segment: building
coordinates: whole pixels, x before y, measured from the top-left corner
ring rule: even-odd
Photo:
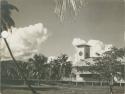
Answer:
[[[74,74],[73,79],[75,81],[85,81],[90,80],[88,81],[93,80],[95,79],[91,79],[93,74],[87,71],[86,70],[87,66],[88,68],[87,62],[89,62],[94,63],[91,57],[90,56],[90,47],[92,47],[86,44],[80,44],[76,46],[75,49],[76,51],[73,65],[72,74]]]
[[[90,54],[91,52],[91,46],[86,44],[87,43],[82,43],[84,44],[80,44],[75,46],[75,51],[76,49],[74,60],[72,72],[73,75],[72,80],[75,81],[79,82],[94,81],[98,81],[101,80],[96,78],[95,80],[94,76],[98,76],[98,74],[92,74],[91,72],[87,71],[88,66],[89,67],[88,63],[94,64],[93,58],[92,58]],[[119,83],[118,79],[115,77],[114,78],[115,82],[118,82]],[[123,79],[119,82],[121,82],[125,83],[125,82]]]

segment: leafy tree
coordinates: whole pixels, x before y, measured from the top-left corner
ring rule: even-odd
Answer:
[[[34,57],[29,59],[29,63],[30,61],[32,63],[31,68],[32,66],[32,71],[31,69],[33,77],[35,79],[45,79],[47,74],[47,70],[46,72],[47,68],[47,57],[46,57],[43,55],[36,55],[38,54],[34,55]]]
[[[116,48],[113,48],[109,51],[104,52],[102,55],[97,54],[99,55],[99,57],[93,58],[94,62],[95,62],[94,64],[88,63],[90,65],[89,67],[89,71],[91,72],[100,75],[97,77],[99,77],[103,80],[107,80],[109,82],[110,90],[110,94],[113,94],[113,90],[112,89],[114,81],[114,77],[121,78],[123,78],[124,74],[124,70],[123,67],[125,63],[125,61],[123,65],[123,62],[120,60],[124,59],[122,58],[125,57],[125,48],[118,48],[120,49]]]
[[[30,69],[30,63],[29,62],[19,61],[18,62],[18,63],[20,67],[23,71],[25,73],[25,77],[28,79],[32,78],[31,77],[31,69],[30,71],[31,67]],[[23,79],[23,77],[20,75],[20,79],[24,80]],[[18,72],[20,71],[16,71],[19,73],[17,74],[21,74]]]
[[[51,74],[50,78],[54,80],[59,80],[64,78],[65,77],[69,77],[71,73],[72,67],[71,61],[68,61],[68,56],[65,54],[61,54],[61,55],[57,57],[57,58],[50,62],[50,73],[51,71],[50,75]]]
[[[58,61],[60,64],[60,78],[67,77],[69,77],[70,73],[71,75],[72,66],[71,61],[68,61],[68,56],[66,54],[62,54],[58,57]]]
[[[1,72],[2,79],[11,80],[19,80],[19,79],[23,80],[23,78],[20,73],[20,72],[13,62],[14,61],[8,60],[10,61],[1,61],[1,66],[2,74]],[[30,77],[29,72],[30,74],[29,66],[30,64],[26,62],[21,61],[17,61],[18,63],[18,64],[23,71],[24,73],[25,71],[25,76],[26,76],[28,80]]]
[[[54,60],[50,62],[49,67],[50,71],[49,75],[50,79],[55,80],[59,80],[60,78],[60,74],[59,69],[60,71],[60,65],[57,59],[54,59]]]
[[[17,67],[15,67],[15,65],[10,61],[2,61],[0,62],[1,64],[1,71],[2,69],[1,76],[2,80],[5,79],[3,80],[7,79],[5,80],[11,80],[20,79],[20,75],[18,74]]]

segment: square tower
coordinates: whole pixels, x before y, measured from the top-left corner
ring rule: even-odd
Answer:
[[[90,46],[86,44],[81,44],[76,46],[76,51],[75,58],[76,62],[83,61],[85,59],[86,59],[90,57]]]

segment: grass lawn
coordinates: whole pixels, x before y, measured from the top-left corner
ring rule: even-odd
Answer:
[[[35,87],[37,91],[41,94],[109,94],[109,90],[108,87],[98,87],[100,86],[96,87],[98,86],[92,87],[88,86],[90,87],[84,87],[80,88],[76,87],[72,88],[74,87],[47,87],[49,88],[45,87],[47,88],[43,87]],[[17,88],[11,87],[13,88],[3,88],[2,94],[32,94],[29,90],[23,87],[24,88]],[[124,87],[115,87],[113,88],[114,94],[125,94]]]

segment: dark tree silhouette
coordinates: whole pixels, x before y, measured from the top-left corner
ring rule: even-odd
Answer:
[[[19,11],[17,7],[13,5],[8,3],[7,1],[3,0],[1,2],[1,25],[2,29],[7,30],[13,26],[15,26],[15,23],[11,16],[11,10],[14,10]]]
[[[38,54],[40,55],[35,54],[32,59],[31,57],[29,60],[29,61],[32,65],[31,66],[32,70],[30,71],[32,71],[32,75],[34,79],[46,79],[47,75],[46,77],[47,73],[48,75],[47,66],[48,68],[47,63],[47,57],[43,56],[45,55],[42,55]]]
[[[66,54],[62,54],[55,59],[51,61],[50,62],[49,66],[50,64],[50,78],[53,80],[61,80],[66,77],[69,77],[71,74],[72,69],[72,65],[71,61],[68,61],[68,57]]]

